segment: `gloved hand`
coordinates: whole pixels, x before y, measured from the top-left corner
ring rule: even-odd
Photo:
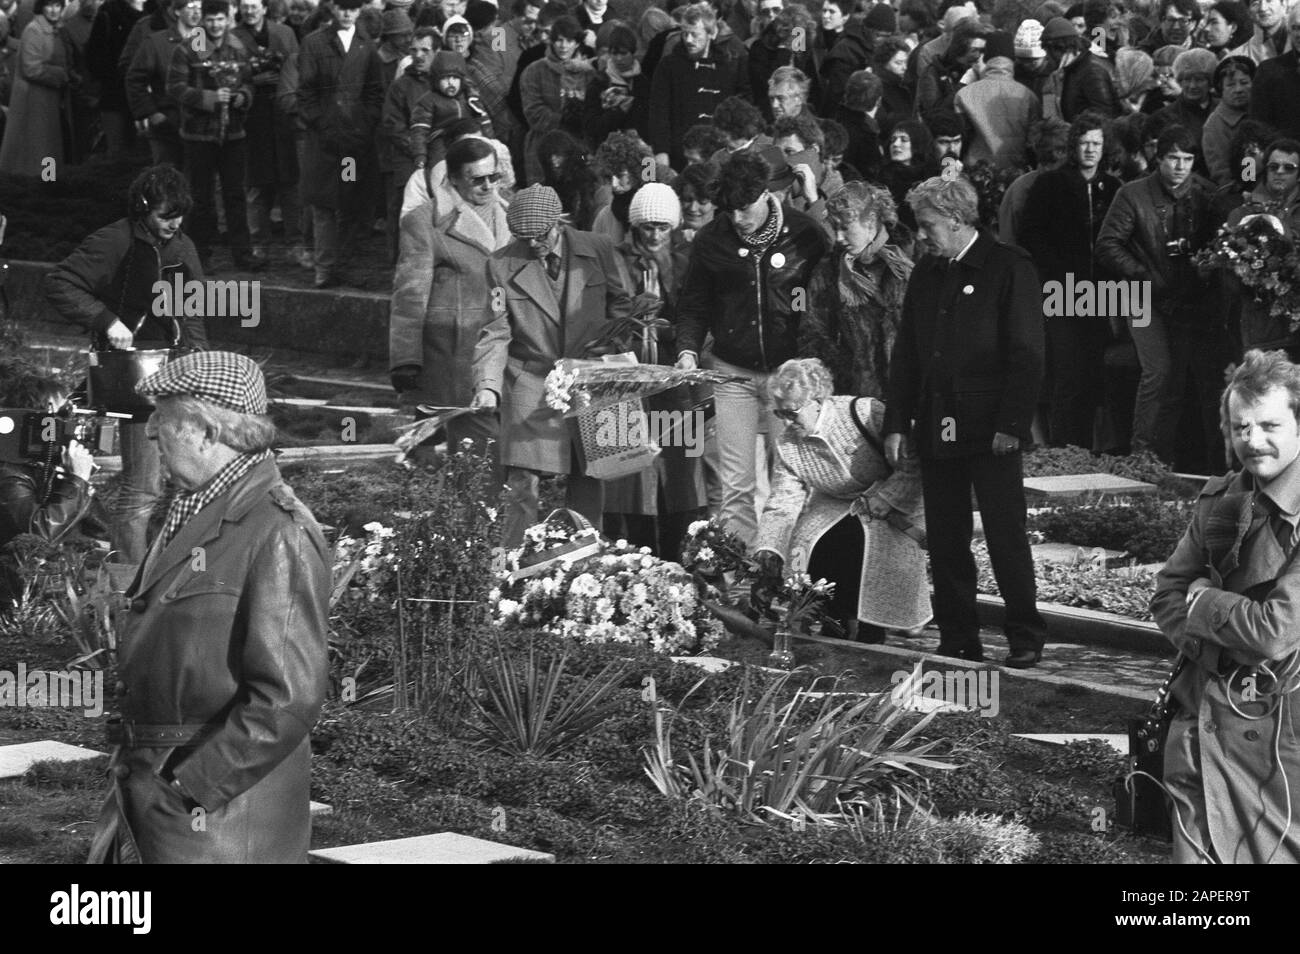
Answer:
[[[390,373],[390,377],[394,390],[400,393],[419,389],[422,370],[421,366],[411,365],[396,367]]]
[[[757,553],[754,558],[758,566],[756,578],[751,588],[751,605],[763,611],[768,609],[773,599],[779,591],[783,581],[783,558],[774,552],[764,550]]]

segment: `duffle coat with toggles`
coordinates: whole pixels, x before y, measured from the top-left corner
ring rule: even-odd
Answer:
[[[782,556],[788,573],[805,573],[818,539],[847,515],[858,498],[886,501],[895,512],[893,520],[863,517],[864,553],[857,617],[865,623],[892,629],[912,629],[928,622],[932,616],[925,567],[925,552],[910,531],[924,535],[924,522],[919,461],[913,456],[903,456],[897,469],[891,468],[883,454],[884,405],[874,399],[833,396],[824,401],[816,427],[805,435],[788,428],[777,442],[777,460],[770,494],[759,524],[754,550],[769,550]],[[853,422],[852,403],[857,399],[860,418],[870,438]]]

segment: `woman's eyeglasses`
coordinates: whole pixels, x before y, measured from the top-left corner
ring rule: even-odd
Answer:
[[[788,422],[795,422],[804,410],[816,402],[810,402],[796,409],[784,408],[774,408],[772,413],[776,417],[781,420]]]

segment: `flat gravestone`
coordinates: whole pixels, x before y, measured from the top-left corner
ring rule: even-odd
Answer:
[[[40,762],[73,762],[96,758],[105,757],[105,753],[56,741],[47,740],[4,746],[0,746],[0,779],[18,778],[23,776],[32,766]]]
[[[489,864],[512,863],[554,863],[555,859],[553,855],[496,843],[456,833],[435,834],[312,851],[309,855],[317,861],[340,864]]]
[[[331,805],[314,801],[310,801],[310,814],[313,818],[322,816],[333,815],[333,809]]]
[[[676,656],[671,658],[674,662],[686,664],[698,667],[711,674],[722,673],[737,664],[733,661],[718,657],[704,656]]]
[[[1059,733],[1057,734],[1017,734],[1013,737],[1039,742],[1063,745],[1073,742],[1091,740],[1103,741],[1121,755],[1128,755],[1128,735],[1123,733],[1103,733],[1097,734],[1075,733]]]
[[[1095,566],[1100,562],[1107,568],[1123,567],[1126,556],[1126,552],[1094,547],[1087,548],[1067,543],[1052,542],[1031,545],[1032,556],[1035,561],[1072,566]]]
[[[1026,478],[1023,482],[1024,488],[1028,492],[1057,499],[1072,499],[1091,495],[1110,494],[1142,495],[1155,493],[1157,488],[1152,484],[1103,473]]]

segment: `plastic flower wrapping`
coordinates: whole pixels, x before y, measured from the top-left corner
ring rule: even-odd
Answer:
[[[1294,242],[1286,235],[1280,220],[1269,214],[1247,215],[1236,227],[1223,226],[1208,246],[1194,256],[1192,263],[1203,269],[1221,270],[1231,275],[1253,293],[1256,303],[1268,307],[1271,317],[1288,319],[1292,332],[1300,328],[1300,260]]]
[[[571,562],[560,560],[545,573],[511,582],[509,572],[501,574],[488,598],[493,620],[499,625],[510,623],[536,628],[551,635],[594,643],[613,642],[647,646],[657,652],[678,655],[706,653],[715,647],[723,635],[722,625],[699,600],[694,579],[680,565],[653,557],[648,548],[637,549],[622,540],[612,543],[604,542],[599,553]],[[511,552],[506,561],[515,567],[528,548],[553,544],[554,526],[543,523],[528,530],[525,546]]]

